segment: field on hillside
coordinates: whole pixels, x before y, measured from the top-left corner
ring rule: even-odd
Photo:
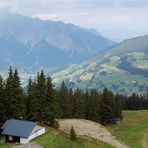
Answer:
[[[123,119],[122,123],[118,126],[113,125],[108,127],[108,129],[112,134],[112,135],[116,136],[116,138],[123,142],[132,148],[148,148],[148,109],[147,111],[142,110],[144,111],[124,111],[123,114]]]
[[[123,119],[121,124],[117,126],[117,125],[108,126],[107,129],[120,141],[132,148],[148,148],[148,110],[146,111],[124,111],[123,114]],[[71,142],[68,136],[68,135],[51,128],[47,128],[47,132],[46,134],[35,139],[33,141],[40,145],[44,148],[50,148],[48,147],[55,148],[112,148],[112,146],[111,146],[106,143],[99,141],[97,141],[87,137],[78,138],[76,141],[77,142]],[[8,146],[0,145],[0,148],[5,148],[12,147],[12,145],[6,145]]]
[[[53,148],[113,148],[113,147],[103,142],[94,140],[87,137],[79,138],[74,142],[71,142],[71,141],[68,136],[69,135],[66,135],[54,129],[48,128],[47,133],[44,135],[35,139],[34,141],[38,144],[44,147],[45,148],[50,148],[48,147]]]
[[[134,148],[148,148],[148,109],[147,111],[142,110],[144,111],[124,111],[123,114],[123,119],[121,124],[117,126],[115,125],[113,125],[106,128],[120,141],[128,145],[129,147]],[[72,147],[69,139],[67,136],[60,133],[59,132],[52,129],[48,129],[48,133],[45,135],[34,140],[36,141],[36,142],[46,148],[46,147],[51,146],[54,148],[59,148],[57,147],[66,148]],[[73,148],[110,148],[112,147],[105,143],[99,141],[97,144],[95,140],[87,139],[78,139],[77,141],[73,143]]]
[[[111,134],[105,127],[100,124],[99,123],[88,120],[82,119],[62,119],[60,120],[59,121],[59,130],[60,130],[65,133],[69,133],[72,126],[74,127],[76,133],[80,136],[84,136],[91,137],[91,138],[105,142],[115,147],[120,148],[126,148],[128,147],[119,141],[113,136]]]
[[[32,141],[43,147],[44,148],[113,148],[112,146],[108,144],[98,140],[98,141],[95,140],[88,137],[84,137],[78,138],[77,139],[75,142],[71,142],[70,137],[69,139],[69,135],[64,134],[61,132],[57,130],[50,128],[46,128],[47,131],[46,134],[36,138]],[[0,148],[13,148],[14,145],[10,144],[5,145],[1,144],[0,143]]]
[[[39,137],[33,140],[34,142],[38,144],[44,148],[114,148],[106,143],[99,141],[97,141],[87,137],[79,138],[74,142],[71,142],[71,141],[67,135],[65,135],[62,133],[60,133],[60,132],[50,128],[48,128],[48,130],[46,134]],[[14,145],[8,144],[10,145],[0,145],[0,148],[13,148]]]

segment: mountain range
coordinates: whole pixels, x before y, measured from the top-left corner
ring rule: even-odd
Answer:
[[[87,29],[76,26],[72,24],[58,21],[57,22],[53,21],[44,21],[37,18],[33,18],[16,14],[1,13],[0,16],[0,67],[1,71],[6,71],[10,65],[16,67],[22,71],[30,73],[36,72],[40,70],[40,69],[44,69],[49,72],[53,72],[53,71],[63,67],[71,64],[78,63],[91,58],[105,50],[109,47],[115,43],[107,38],[100,35],[96,30],[92,29]]]
[[[71,88],[76,89],[77,87],[83,90],[87,90],[86,89],[90,90],[94,88],[101,91],[105,86],[115,92],[119,92],[121,94],[130,94],[134,92],[139,93],[147,93],[148,91],[148,35],[144,35],[146,36],[143,36],[127,40],[124,41],[111,47],[110,49],[103,53],[98,55],[97,57],[85,62],[76,65],[72,65],[62,71],[57,73],[52,76],[55,84],[58,89],[60,83],[64,80],[67,86]]]
[[[5,75],[10,65],[13,67],[17,67],[21,74],[21,78],[23,85],[28,79],[28,75],[33,75],[42,69],[48,74],[52,75],[53,80],[55,87],[59,88],[60,84],[64,80],[67,86],[74,89],[78,87],[83,90],[87,89],[90,90],[94,88],[101,91],[106,86],[113,91],[123,94],[130,94],[134,92],[143,93],[147,93],[148,91],[148,35],[138,37],[126,40],[120,43],[117,43],[99,34],[96,30],[83,28],[72,24],[59,21],[44,21],[38,18],[34,18],[17,14],[0,13],[0,74]]]

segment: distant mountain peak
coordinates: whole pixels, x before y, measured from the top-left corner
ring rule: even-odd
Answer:
[[[51,20],[44,21],[38,18],[32,18],[28,16],[24,16],[17,14],[4,13],[0,15],[0,40],[1,63],[0,68],[4,69],[5,65],[12,65],[7,61],[11,61],[15,66],[22,67],[23,64],[24,69],[31,69],[37,71],[42,67],[46,67],[46,69],[50,69],[48,67],[56,66],[61,67],[71,64],[80,62],[91,58],[102,52],[110,46],[114,44],[114,42],[102,36],[96,31],[91,29],[91,30],[87,29],[74,25],[70,23],[65,23],[61,21],[49,21]],[[7,56],[9,54],[13,55],[14,58],[8,59]],[[35,61],[38,61],[38,66],[32,66]],[[15,55],[14,56],[15,51],[20,51]],[[23,58],[20,62],[18,57]],[[5,61],[5,59],[6,58],[9,60]],[[10,42],[14,42],[11,45]],[[39,61],[36,59],[40,59]],[[50,60],[53,59],[53,61]],[[7,54],[6,52],[7,49]]]

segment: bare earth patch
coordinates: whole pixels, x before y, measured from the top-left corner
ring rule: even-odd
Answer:
[[[104,142],[108,143],[113,146],[117,148],[128,148],[128,147],[117,140],[116,139],[114,136],[112,136],[110,132],[100,124],[92,121],[81,119],[62,119],[58,120],[59,122],[59,129],[64,132],[67,133],[69,133],[72,126],[74,127],[75,131],[78,136],[86,136],[103,141]]]
[[[145,133],[143,138],[143,142],[142,145],[143,143],[143,148],[147,148],[148,146],[148,131],[147,133]]]
[[[30,142],[29,143],[22,145],[12,147],[14,148],[44,148],[34,142]]]

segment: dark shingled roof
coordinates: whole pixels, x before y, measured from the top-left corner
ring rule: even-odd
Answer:
[[[7,135],[19,137],[28,138],[33,130],[37,124],[36,122],[27,121],[19,120],[9,119],[11,120],[7,120],[3,125],[1,128],[2,130],[3,128],[2,135]]]

